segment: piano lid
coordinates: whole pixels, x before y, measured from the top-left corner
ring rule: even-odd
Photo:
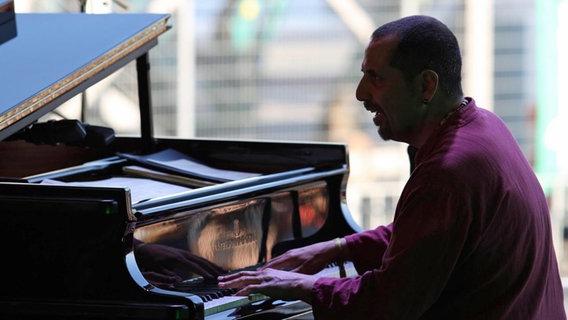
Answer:
[[[83,14],[79,13],[47,14],[31,14],[15,13],[17,36],[0,45],[0,141],[32,123],[61,104],[131,61],[141,56],[157,44],[157,37],[169,29],[167,22],[170,16],[166,14]]]
[[[13,38],[17,35],[17,31],[15,19],[15,10],[13,0],[0,0],[0,45],[8,41]]]

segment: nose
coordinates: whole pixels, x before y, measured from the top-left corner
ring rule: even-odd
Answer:
[[[363,82],[363,78],[362,77],[358,84],[356,90],[355,94],[358,101],[364,101],[365,99]]]

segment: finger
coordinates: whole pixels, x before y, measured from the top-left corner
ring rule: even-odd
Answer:
[[[252,284],[244,287],[237,291],[234,295],[241,296],[246,296],[251,295],[257,293],[263,293],[263,291],[264,285],[261,283],[257,284]]]
[[[233,294],[236,296],[247,296],[251,294],[252,292],[250,288],[251,287],[245,287],[239,290],[235,293]]]
[[[228,282],[232,281],[240,276],[237,274],[224,274],[226,275],[221,275],[217,277],[217,280],[220,282]]]
[[[246,277],[254,277],[258,274],[254,271],[241,271],[239,272],[226,274],[218,277],[219,280],[220,278],[220,281],[231,281],[239,278]]]
[[[277,269],[290,269],[296,266],[297,266],[297,262],[294,261],[290,259],[278,259],[281,257],[274,259],[269,261],[258,270],[264,270],[268,268]]]
[[[244,276],[236,277],[237,278],[232,277],[231,279],[227,279],[224,277],[219,277],[218,280],[218,286],[221,288],[243,288],[243,287],[257,284],[262,283],[263,279],[257,276],[246,275],[242,275]]]

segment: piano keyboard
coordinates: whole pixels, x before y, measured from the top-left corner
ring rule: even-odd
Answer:
[[[340,277],[339,271],[339,267],[335,265],[330,265],[332,266],[328,267],[317,273],[320,277]],[[349,277],[356,276],[357,272],[352,262],[351,261],[348,261],[344,262],[344,267],[346,272],[346,276]]]
[[[204,302],[205,316],[240,307],[269,299],[269,297],[262,294],[252,294],[248,296],[233,296],[237,289],[222,289],[218,288],[216,279],[209,279],[197,278],[184,281],[176,285],[177,290],[191,293],[199,296]],[[339,267],[332,265],[317,273],[321,277],[339,277]],[[351,262],[345,262],[345,269],[348,277],[357,275],[355,268]]]
[[[225,296],[208,301],[204,303],[205,316],[225,311],[231,309],[248,305],[253,304],[256,302],[263,301],[270,298],[262,294],[252,294],[248,296]]]

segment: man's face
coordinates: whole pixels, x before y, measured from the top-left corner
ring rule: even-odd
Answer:
[[[356,98],[364,103],[366,109],[375,114],[373,121],[378,128],[378,132],[383,140],[393,140],[410,143],[419,131],[425,112],[422,103],[422,94],[417,77],[408,84],[401,71],[391,66],[389,62],[392,54],[396,48],[397,39],[392,36],[371,41],[365,52],[362,68],[363,75],[356,90]]]

